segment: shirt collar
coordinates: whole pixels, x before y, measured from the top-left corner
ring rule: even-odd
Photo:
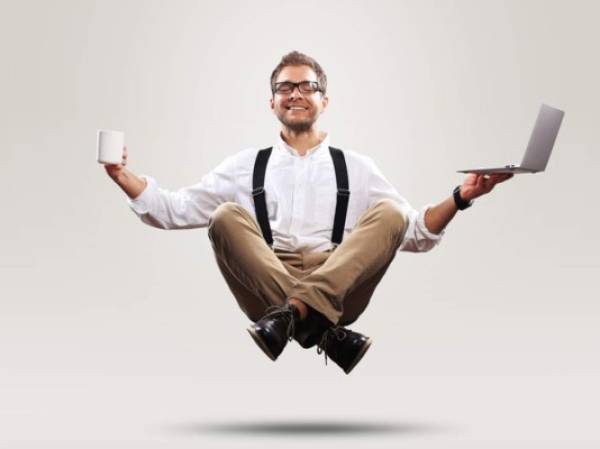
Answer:
[[[279,134],[276,146],[283,151],[284,151],[295,157],[301,157],[295,149],[286,143],[280,134]],[[328,147],[330,139],[328,132],[324,139],[316,146],[310,149],[308,149],[304,157],[309,157],[318,152],[319,149],[323,147]]]

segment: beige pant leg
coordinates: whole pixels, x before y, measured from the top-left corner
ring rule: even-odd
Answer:
[[[242,310],[252,321],[256,321],[263,316],[266,308],[271,305],[279,305],[283,304],[297,279],[289,273],[284,265],[265,241],[258,225],[250,213],[238,204],[227,202],[219,206],[209,218],[208,233],[219,268]],[[287,258],[294,258],[293,252]]]
[[[345,324],[354,321],[367,305],[377,285],[393,259],[406,231],[407,221],[397,203],[391,200],[381,200],[361,216],[352,232],[344,240],[329,256],[321,266],[302,279],[296,281],[288,296],[302,300],[325,316],[333,323]],[[348,301],[348,313],[344,310],[346,301]]]

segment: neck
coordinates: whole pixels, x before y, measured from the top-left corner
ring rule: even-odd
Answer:
[[[316,146],[323,141],[326,136],[326,133],[315,128],[312,128],[306,131],[295,131],[285,127],[282,129],[281,136],[286,143],[297,151],[300,156],[304,156],[308,150]]]

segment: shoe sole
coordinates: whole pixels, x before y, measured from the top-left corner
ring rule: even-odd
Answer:
[[[346,374],[349,374],[353,369],[360,361],[366,352],[369,348],[372,342],[372,341],[369,337],[355,358],[353,362],[348,368],[347,370],[344,370]]]
[[[255,342],[259,347],[271,360],[275,361],[277,359],[276,358],[271,352],[265,344],[261,337],[257,334],[254,328],[250,327],[246,329]]]

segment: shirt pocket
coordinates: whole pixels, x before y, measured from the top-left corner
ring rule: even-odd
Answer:
[[[277,198],[272,193],[271,195],[267,195],[266,202],[268,217],[270,221],[274,221],[278,219],[277,218],[279,213],[279,208]]]
[[[277,187],[271,184],[265,184],[265,200],[267,211],[269,221],[275,221],[278,219],[281,212],[281,207],[280,202],[282,201],[280,192],[278,191]]]

